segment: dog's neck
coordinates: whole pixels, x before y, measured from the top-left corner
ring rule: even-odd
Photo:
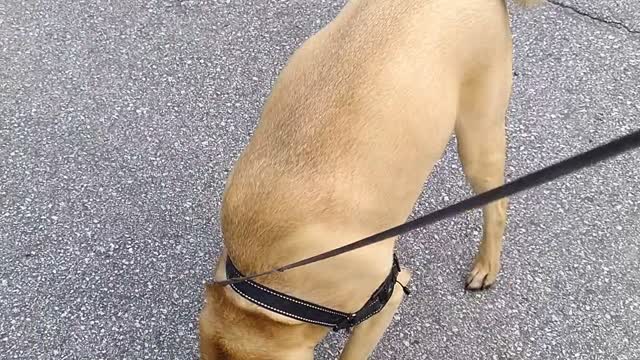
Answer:
[[[201,333],[205,335],[201,347],[214,349],[220,348],[220,344],[234,345],[233,349],[223,349],[229,354],[235,354],[236,358],[252,358],[253,354],[264,354],[268,352],[275,358],[288,360],[313,359],[313,352],[315,347],[327,333],[328,329],[322,327],[300,322],[263,309],[249,302],[227,287],[207,286],[206,293],[206,303],[200,319]],[[256,342],[256,339],[269,340],[266,342]],[[222,323],[227,325],[222,328]]]
[[[277,323],[291,325],[301,325],[303,322],[279,314],[268,310],[253,303],[244,298],[228,286],[223,288],[222,295],[236,308],[249,314],[259,314],[268,318]],[[217,280],[224,280],[227,278],[225,269],[228,258],[226,250],[225,250],[220,257],[216,271],[215,278]],[[218,294],[218,292],[213,292],[214,294]]]

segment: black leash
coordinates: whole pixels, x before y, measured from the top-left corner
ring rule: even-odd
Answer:
[[[562,161],[520,178],[494,189],[459,202],[416,219],[352,243],[269,271],[252,275],[233,278],[221,281],[213,281],[211,285],[225,286],[242,282],[271,274],[282,272],[313,263],[380,242],[389,238],[407,233],[413,230],[427,226],[441,220],[488,204],[501,199],[549,182],[561,177],[616,156],[633,149],[640,147],[640,130],[578,155]]]

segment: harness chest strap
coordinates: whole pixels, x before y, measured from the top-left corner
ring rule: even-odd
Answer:
[[[400,269],[399,261],[394,253],[392,269],[387,277],[360,310],[354,313],[346,313],[308,302],[271,289],[250,280],[230,285],[234,291],[247,300],[261,307],[291,318],[318,325],[330,327],[335,331],[350,328],[366,320],[381,311],[390,299],[396,283],[401,285],[405,293],[409,295],[409,290],[397,280]],[[226,278],[233,278],[243,276],[228,256],[226,263]]]

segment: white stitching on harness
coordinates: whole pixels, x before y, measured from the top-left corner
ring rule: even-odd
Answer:
[[[383,310],[384,307],[381,307],[381,308],[375,311],[363,319],[359,321],[356,325],[360,324],[367,320],[378,313]]]
[[[320,325],[331,327],[335,326],[337,324],[331,324],[313,320],[309,319],[296,315],[287,313],[287,312],[277,309],[263,303],[252,298],[238,289],[234,284],[231,284],[231,287],[242,296],[246,299],[256,304],[275,312],[280,314],[294,318],[299,320],[308,322]]]
[[[247,282],[247,284],[249,284],[257,288],[270,293],[271,294],[281,298],[287,300],[294,302],[298,304],[310,307],[315,309],[321,311],[327,312],[335,315],[344,316],[348,316],[351,314],[342,313],[318,307],[311,304],[303,303],[302,302],[292,298],[283,296],[270,290],[270,289],[263,287],[260,285],[254,282]]]

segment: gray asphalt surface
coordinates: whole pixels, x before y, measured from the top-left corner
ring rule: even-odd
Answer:
[[[95,1],[2,0],[0,8],[0,354],[7,359],[197,359],[196,315],[201,305],[201,290],[222,243],[217,220],[220,197],[229,168],[249,137],[274,78],[296,46],[331,19],[342,5],[342,0],[276,1]],[[499,284],[489,292],[465,294],[462,284],[480,235],[480,213],[473,212],[405,236],[398,248],[403,263],[414,271],[412,296],[406,300],[373,359],[640,359],[640,153],[635,152],[513,198]],[[586,2],[557,0],[561,5],[549,5],[533,11],[512,10],[517,74],[509,117],[509,179],[515,178],[640,127],[640,3],[634,0]],[[416,216],[470,195],[452,146],[427,184],[415,212]],[[342,337],[334,333],[318,349],[318,359],[335,359]]]

